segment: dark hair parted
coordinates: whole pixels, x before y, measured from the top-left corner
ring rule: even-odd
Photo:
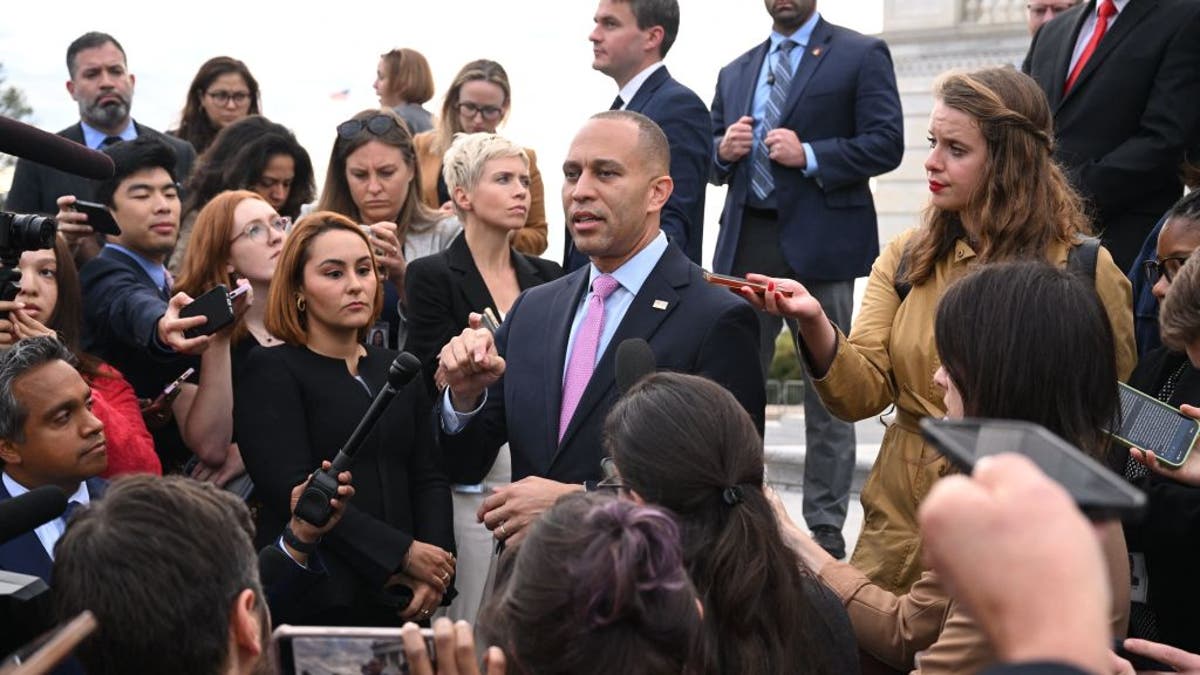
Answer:
[[[170,145],[158,139],[143,135],[132,140],[115,143],[102,150],[112,158],[115,168],[114,175],[96,184],[95,201],[115,208],[114,195],[121,183],[131,175],[144,170],[159,168],[165,170],[173,181],[178,182],[175,168],[177,159],[176,153]]]
[[[665,57],[678,35],[680,19],[680,12],[677,0],[619,0],[627,3],[636,19],[638,28],[644,31],[656,26],[662,27],[664,32],[659,53],[660,58]]]
[[[87,378],[107,376],[101,368],[103,361],[81,350],[81,329],[83,308],[82,291],[77,268],[68,245],[62,235],[58,234],[55,241],[55,282],[57,290],[57,298],[54,309],[44,325],[56,332],[61,340],[78,360],[77,368]]]
[[[327,211],[317,211],[304,216],[295,224],[285,240],[270,286],[264,325],[268,332],[291,346],[307,346],[307,315],[297,307],[297,299],[302,295],[305,266],[310,259],[312,242],[318,237],[330,231],[341,230],[350,232],[362,239],[370,257],[372,270],[378,270],[378,264],[369,241],[359,225],[339,213]],[[381,314],[383,299],[383,284],[381,279],[377,284],[373,302],[373,315],[370,321],[357,332],[359,341],[364,340],[369,330]]]
[[[485,59],[479,59],[465,64],[456,75],[445,95],[440,116],[432,133],[436,134],[433,140],[432,147],[434,154],[440,156],[448,150],[456,134],[464,132],[458,112],[462,87],[469,82],[476,81],[488,82],[500,88],[504,97],[505,118],[511,102],[511,89],[507,72],[499,63]]]
[[[1186,352],[1188,346],[1200,340],[1200,261],[1200,249],[1194,251],[1173,278],[1159,312],[1159,325],[1161,337],[1165,345],[1179,352]],[[1192,196],[1199,194],[1193,191]]]
[[[654,120],[638,112],[625,110],[611,110],[594,114],[590,119],[601,120],[623,121],[631,123],[638,128],[638,145],[640,149],[640,155],[656,174],[668,176],[670,168],[670,148],[668,139],[662,129]]]
[[[605,422],[605,443],[625,486],[649,502],[669,509],[678,516],[683,535],[684,554],[690,576],[703,601],[709,661],[718,673],[833,673],[827,644],[822,644],[814,627],[822,620],[807,600],[804,585],[820,583],[804,569],[800,560],[784,543],[775,515],[763,491],[764,470],[763,443],[751,418],[730,392],[706,378],[677,373],[655,373],[639,381],[614,405]],[[742,500],[732,506],[724,493],[733,487]]]
[[[936,309],[935,336],[939,359],[961,396],[965,416],[1023,420],[1038,423],[1096,458],[1104,459],[1109,443],[1103,429],[1110,428],[1119,413],[1114,339],[1108,317],[1090,279],[1036,260],[982,266],[949,287]]]
[[[54,337],[42,336],[19,340],[0,355],[0,439],[19,443],[24,441],[24,427],[29,411],[16,399],[13,389],[16,380],[38,367],[55,360],[62,360],[74,366],[78,363],[67,347]]]
[[[79,52],[89,49],[97,48],[111,43],[119,50],[124,58],[126,53],[121,44],[113,37],[105,32],[91,31],[75,39],[68,47],[66,54],[66,63],[70,78],[74,79],[76,72],[76,66],[75,59]]]
[[[479,625],[492,643],[501,645],[510,659],[510,673],[567,674],[636,673],[650,675],[675,675],[701,672],[701,620],[694,591],[683,566],[678,530],[671,517],[657,508],[640,506],[604,493],[575,493],[562,498],[531,526],[527,539],[503,556],[496,591],[483,610]]]
[[[970,222],[977,240],[971,242],[980,262],[1026,259],[1047,259],[1055,242],[1071,246],[1080,234],[1087,235],[1092,231],[1080,198],[1053,157],[1053,117],[1043,92],[1033,79],[1009,66],[966,73],[950,73],[939,78],[934,86],[934,99],[973,118],[986,142],[987,157],[978,189],[961,212],[946,211],[930,205],[925,211],[923,224],[907,246],[907,281],[916,286],[931,278],[936,264],[948,254],[957,239],[968,234],[963,222]]]
[[[389,94],[395,98],[406,103],[422,104],[432,99],[434,92],[434,82],[432,72],[427,60],[420,52],[409,48],[397,48],[381,55],[387,79]]]
[[[294,219],[298,218],[303,205],[312,201],[315,195],[315,184],[313,168],[309,155],[287,128],[259,115],[251,115],[220,130],[208,150],[197,159],[196,166],[188,182],[186,200],[183,206],[183,214],[196,212],[222,191],[242,189],[252,190],[259,182],[271,158],[282,155],[291,157],[294,165],[294,177],[287,199],[278,210],[280,214]]]
[[[88,608],[100,622],[97,631],[81,643],[75,652],[89,674],[98,675],[139,672],[215,675],[228,663],[230,617],[234,601],[243,590],[253,590],[266,622],[265,598],[260,585],[250,512],[239,499],[211,484],[176,476],[133,475],[113,481],[104,498],[81,510],[57,544],[53,575],[57,615],[65,620]]]
[[[200,67],[189,88],[179,127],[172,134],[192,144],[197,153],[202,154],[212,142],[220,128],[211,121],[202,106],[202,100],[212,83],[219,77],[231,73],[239,75],[246,83],[250,96],[249,115],[256,115],[260,113],[260,95],[259,86],[246,64],[240,60],[226,56],[219,56],[208,60]]]
[[[366,109],[355,115],[352,120],[364,122],[376,116],[386,116],[394,120],[386,132],[378,135],[365,126],[350,138],[344,138],[339,134],[334,142],[328,166],[326,178],[317,210],[337,212],[359,223],[363,222],[360,211],[352,196],[346,174],[347,159],[350,155],[371,141],[375,141],[398,149],[406,165],[412,173],[404,202],[394,220],[397,226],[397,235],[403,243],[408,228],[413,225],[422,226],[438,221],[440,215],[422,203],[419,193],[421,182],[420,166],[417,161],[411,133],[401,118],[389,109]]]

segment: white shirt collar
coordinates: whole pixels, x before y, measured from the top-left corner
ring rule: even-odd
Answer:
[[[644,69],[627,82],[625,86],[620,89],[619,94],[623,102],[622,109],[626,109],[631,101],[648,78],[656,71],[665,65],[661,60]]]

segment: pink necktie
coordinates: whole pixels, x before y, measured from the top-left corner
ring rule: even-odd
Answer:
[[[1098,18],[1092,35],[1067,79],[1064,88],[1064,93],[1070,90],[1094,52],[1106,32],[1111,17],[1118,13],[1113,0],[1104,0],[1098,9]]]
[[[609,274],[600,274],[592,283],[592,291],[588,298],[586,312],[575,339],[570,357],[564,382],[560,412],[559,442],[563,436],[594,370],[598,348],[604,325],[604,300],[620,286],[619,282]]]

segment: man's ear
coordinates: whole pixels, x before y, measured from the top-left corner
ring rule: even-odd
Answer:
[[[264,627],[262,623],[267,615],[266,610],[260,611],[258,607],[259,600],[254,590],[248,588],[242,590],[235,599],[230,618],[230,645],[237,648],[239,660],[244,656],[247,661],[260,658],[265,648],[263,643]]]
[[[75,85],[72,79],[66,80],[66,88],[70,96],[74,99],[75,97]]]
[[[648,51],[652,51],[656,57],[661,58],[661,46],[666,33],[662,26],[654,26],[646,30],[646,42],[645,47]]]
[[[6,439],[0,439],[0,459],[6,464],[11,464],[18,465],[22,463],[22,459],[20,454],[17,449],[16,445],[10,440]]]
[[[673,179],[668,175],[664,175],[652,180],[650,187],[648,207],[650,211],[661,211],[670,197],[673,191]]]

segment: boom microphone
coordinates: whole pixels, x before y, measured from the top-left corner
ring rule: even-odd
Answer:
[[[0,502],[0,545],[24,533],[29,532],[54,519],[59,517],[66,511],[68,502],[62,490],[52,485],[46,485],[30,491],[20,496]]]
[[[324,526],[332,515],[330,500],[336,498],[338,485],[337,475],[350,467],[359,448],[395,395],[414,378],[421,368],[420,359],[408,352],[401,352],[390,366],[386,385],[380,391],[356,428],[332,462],[332,466],[328,471],[316,470],[297,503],[294,512],[297,517],[318,527]]]
[[[618,346],[615,361],[615,381],[619,392],[623,395],[635,384],[645,376],[656,372],[657,367],[656,358],[652,350],[646,341],[640,338],[632,338],[622,341]]]
[[[79,176],[99,180],[111,178],[115,172],[113,161],[108,155],[88,148],[81,144],[4,116],[0,116],[0,152],[9,154]]]

